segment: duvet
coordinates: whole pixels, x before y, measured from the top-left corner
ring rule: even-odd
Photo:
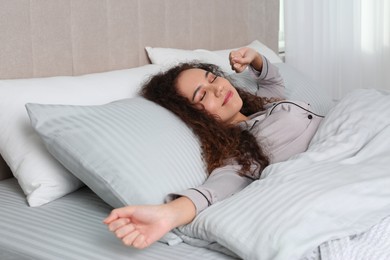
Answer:
[[[233,254],[245,259],[299,259],[324,242],[365,232],[385,218],[390,214],[390,94],[377,90],[360,89],[352,92],[341,100],[326,116],[312,140],[308,150],[291,158],[287,161],[271,165],[264,170],[262,177],[237,194],[212,206],[198,215],[193,222],[175,231],[188,243],[223,251],[228,254]]]

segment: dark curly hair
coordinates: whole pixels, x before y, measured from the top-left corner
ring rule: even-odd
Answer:
[[[177,90],[177,79],[180,73],[186,70],[196,68],[202,69],[210,72],[217,76],[225,77],[224,73],[217,66],[210,64],[193,62],[191,63],[183,63],[155,75],[148,80],[140,91],[141,96],[162,106],[174,113],[191,128],[200,141],[204,159],[207,165],[207,169],[209,174],[215,169],[228,163],[228,160],[234,159],[241,166],[240,175],[256,178],[260,177],[261,172],[269,163],[268,157],[258,143],[255,137],[248,131],[243,129],[237,125],[226,124],[205,110],[195,106],[187,98],[180,95]],[[239,94],[243,101],[243,106],[240,112],[247,116],[262,110],[266,100],[241,89],[237,88]]]

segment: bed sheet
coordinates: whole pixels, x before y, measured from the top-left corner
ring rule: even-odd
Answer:
[[[0,181],[0,259],[5,260],[16,259],[20,260],[35,259],[43,260],[48,259],[131,259],[143,260],[160,259],[184,259],[189,260],[194,259],[235,259],[226,255],[206,249],[194,247],[183,243],[171,247],[162,243],[156,243],[145,250],[138,250],[124,246],[106,227],[102,222],[106,215],[110,212],[111,208],[99,198],[89,189],[85,187],[51,203],[40,207],[29,207],[15,178]]]

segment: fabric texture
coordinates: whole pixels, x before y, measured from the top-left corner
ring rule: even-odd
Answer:
[[[48,153],[39,137],[31,126],[24,105],[29,102],[83,105],[93,105],[102,104],[124,98],[135,96],[141,83],[151,74],[160,70],[160,66],[154,65],[148,65],[138,68],[85,75],[76,77],[57,77],[13,80],[0,80],[0,152],[18,181],[27,197],[28,202],[30,206],[41,206],[77,189],[83,185],[81,181],[75,177]]]
[[[71,259],[89,259],[100,260],[115,259],[122,260],[135,259],[140,260],[163,259],[178,259],[197,260],[201,259],[220,260],[228,260],[232,258],[220,253],[182,243],[178,245],[171,246],[158,242],[143,250],[127,247],[109,231],[102,221],[111,211],[111,207],[105,203],[93,192],[89,188],[84,187],[53,202],[41,207],[28,207],[25,202],[24,195],[15,178],[0,181],[0,233],[0,259],[4,260]]]
[[[213,205],[198,215],[193,222],[177,230],[179,235],[208,241],[210,246],[218,243],[244,259],[299,259],[306,253],[328,240],[344,237],[364,232],[390,214],[390,190],[389,157],[390,149],[390,93],[364,89],[353,92],[338,103],[328,114],[321,124],[306,152],[292,157],[287,161],[271,165],[265,169],[261,179],[254,182],[234,196]]]
[[[390,244],[390,217],[387,217],[379,223],[375,225],[366,232],[359,234],[330,241],[324,242],[319,248],[321,257],[317,260],[332,260],[355,259],[368,259],[385,260],[390,259],[390,252],[389,248]]]

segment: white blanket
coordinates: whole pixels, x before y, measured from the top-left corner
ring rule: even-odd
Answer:
[[[329,113],[323,121],[306,152],[295,156],[287,161],[271,165],[265,169],[262,178],[235,195],[212,206],[198,215],[192,223],[183,227],[179,230],[185,241],[218,249],[216,243],[245,259],[265,260],[270,259],[298,259],[324,242],[364,232],[390,214],[390,93],[373,90],[362,90],[353,92],[341,100]]]
[[[317,259],[326,260],[341,260],[364,259],[386,260],[390,259],[390,217],[387,217],[378,224],[374,226],[368,231],[361,234],[334,240],[324,243],[319,247],[320,257]]]

